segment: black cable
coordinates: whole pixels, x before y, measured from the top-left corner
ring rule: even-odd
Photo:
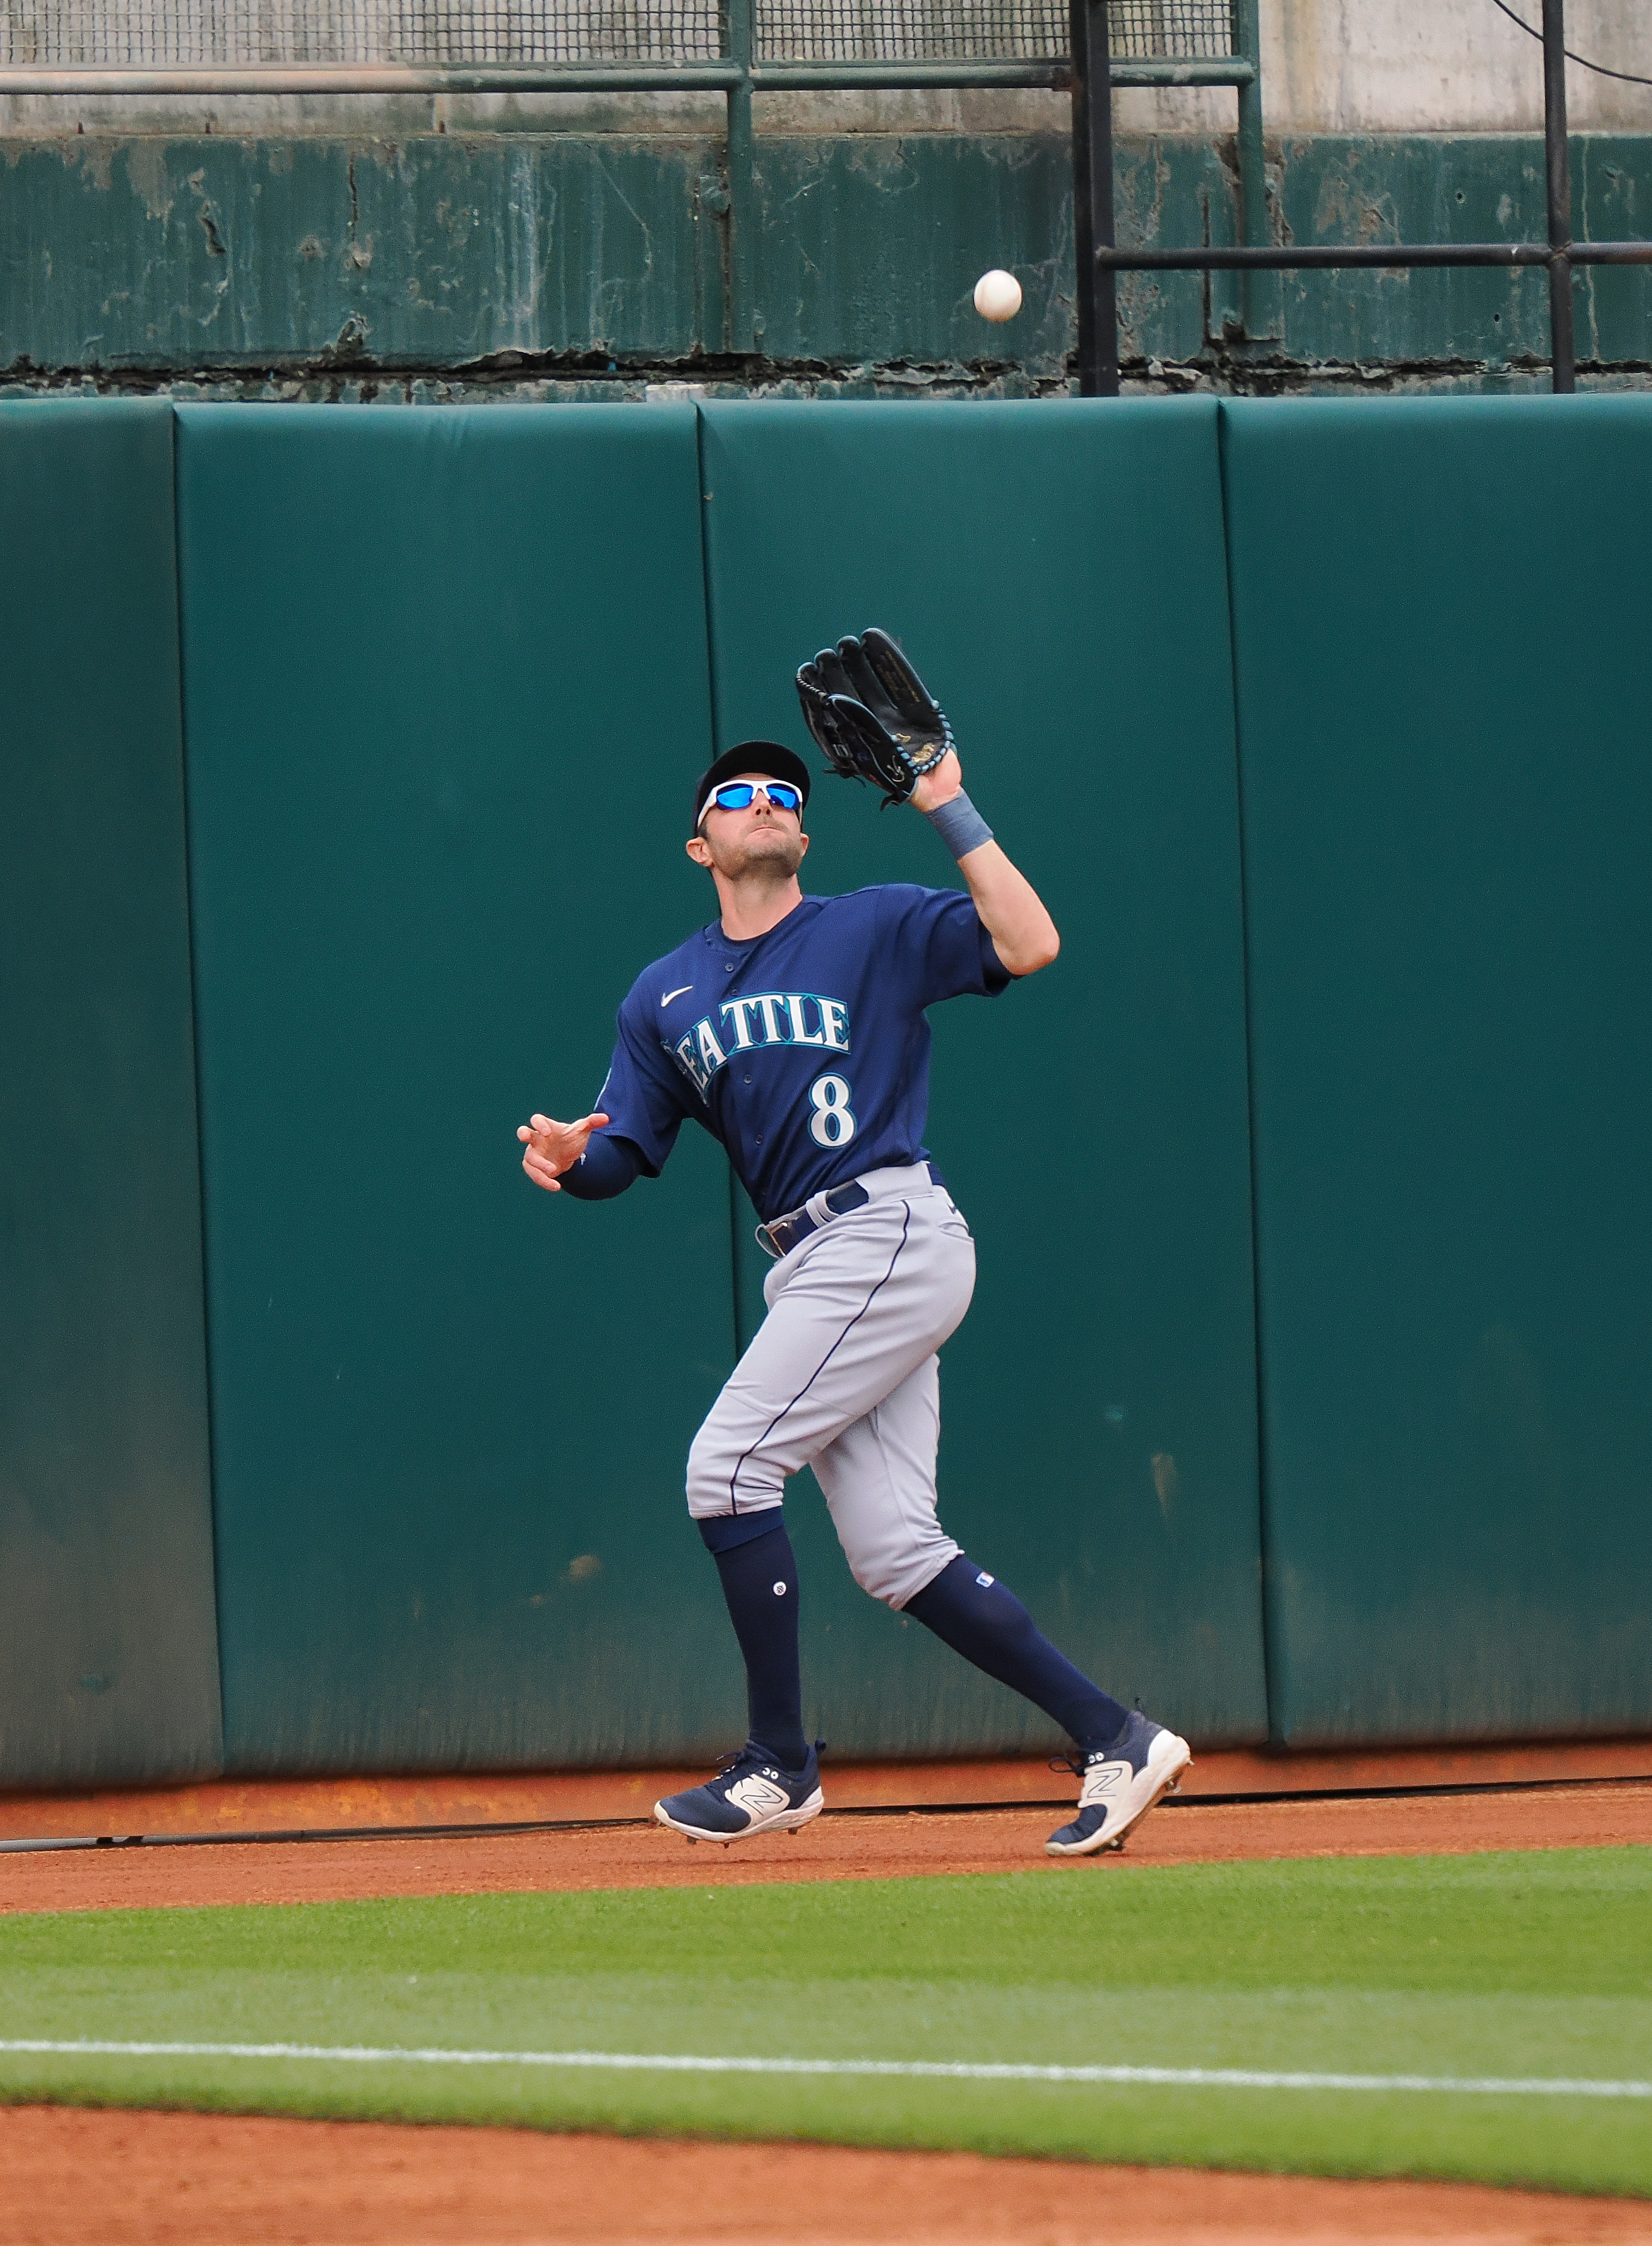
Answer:
[[[1652,78],[1618,71],[1599,64],[1568,49],[1564,51],[1567,59],[1596,73],[1625,82],[1652,86]],[[1543,36],[1540,30],[1528,24],[1506,4],[1506,0],[1492,0],[1492,3],[1513,23],[1530,36],[1540,41]]]

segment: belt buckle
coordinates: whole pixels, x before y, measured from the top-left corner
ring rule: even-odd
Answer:
[[[831,1218],[828,1197],[822,1194],[795,1209],[756,1228],[758,1244],[777,1260],[782,1260],[801,1239],[808,1237]],[[818,1215],[812,1202],[819,1201],[823,1213]],[[784,1235],[786,1245],[780,1244]]]
[[[776,1237],[777,1228],[783,1228],[789,1231],[794,1220],[796,1212],[791,1215],[774,1220],[772,1223],[761,1223],[756,1228],[754,1236],[759,1248],[773,1260],[783,1260],[789,1249],[781,1246]]]
[[[789,1236],[801,1228],[805,1239],[838,1216],[864,1205],[871,1197],[855,1179],[839,1187],[820,1192],[798,1208],[756,1228],[755,1236],[760,1248],[776,1260],[782,1260],[797,1242]],[[858,1192],[860,1198],[841,1208],[834,1206],[834,1195]],[[779,1235],[783,1233],[788,1236],[786,1247],[780,1244]]]

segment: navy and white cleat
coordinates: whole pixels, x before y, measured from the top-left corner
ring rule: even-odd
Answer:
[[[1127,1834],[1166,1793],[1175,1790],[1193,1756],[1186,1740],[1133,1711],[1122,1738],[1108,1747],[1092,1751],[1080,1763],[1070,1760],[1066,1765],[1083,1779],[1077,1818],[1051,1834],[1045,1847],[1051,1855],[1080,1855],[1121,1848]]]
[[[694,1841],[720,1841],[725,1844],[769,1831],[794,1831],[817,1816],[823,1807],[817,1751],[811,1746],[802,1772],[790,1773],[780,1767],[767,1751],[750,1742],[741,1752],[721,1766],[717,1776],[704,1785],[663,1799],[655,1805],[654,1817],[663,1825]]]

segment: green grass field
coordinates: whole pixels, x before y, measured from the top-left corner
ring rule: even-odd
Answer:
[[[1010,1875],[58,1916],[0,1920],[0,2098],[765,2136],[1361,2175],[1411,2174],[1652,2195],[1652,1851],[1628,1848],[1422,1859],[1353,1859]],[[1377,2089],[691,2071],[396,2057],[410,2050],[1176,2069],[1427,2077],[1431,2087]],[[365,2047],[381,2057],[27,2052],[3,2046],[27,2040]],[[1534,2078],[1640,2086],[1633,2095],[1454,2090],[1441,2080]]]

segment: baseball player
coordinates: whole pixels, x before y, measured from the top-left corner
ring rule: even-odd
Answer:
[[[726,750],[696,782],[687,853],[713,880],[719,914],[638,978],[619,1011],[617,1045],[595,1112],[568,1124],[540,1114],[518,1130],[527,1174],[543,1189],[604,1200],[661,1171],[686,1120],[718,1138],[763,1219],[767,1316],[691,1445],[687,1475],[688,1509],[716,1563],[748,1676],[749,1742],[712,1780],[656,1804],[656,1819],[692,1841],[731,1841],[806,1824],[824,1806],[816,1752],[801,1726],[797,1569],[782,1511],[786,1478],[812,1465],[856,1582],[1044,1711],[1074,1741],[1078,1811],[1046,1844],[1058,1856],[1115,1848],[1191,1761],[1186,1742],[1103,1692],[1042,1635],[1018,1599],[946,1534],[937,1516],[938,1350],[961,1323],[974,1289],[975,1242],[924,1144],[930,1039],[926,1008],[961,996],[992,997],[1056,959],[1059,940],[1049,913],[965,794],[949,725],[894,641],[874,630],[822,652],[797,674],[805,717],[831,766],[920,810],[957,858],[969,893],[893,883],[835,896],[806,895],[799,886],[810,769],[783,745],[754,739]]]

